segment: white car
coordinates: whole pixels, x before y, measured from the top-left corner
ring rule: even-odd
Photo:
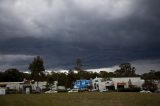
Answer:
[[[99,92],[108,92],[108,89],[104,89]]]
[[[147,90],[144,90],[140,91],[140,93],[150,93],[152,92]]]
[[[78,92],[78,89],[71,89],[71,90],[67,92],[69,93],[74,92]]]
[[[93,89],[90,91],[94,92],[99,91],[97,89]]]
[[[45,93],[58,93],[58,91],[52,90],[48,90],[50,91],[46,91]]]

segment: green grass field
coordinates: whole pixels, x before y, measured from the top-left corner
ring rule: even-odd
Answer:
[[[93,92],[91,93],[66,93],[48,94],[27,94],[29,95],[21,94],[13,94],[2,96],[0,96],[0,106],[160,106],[160,94],[156,94],[152,93],[150,94],[132,93],[121,93],[113,92],[99,93]]]

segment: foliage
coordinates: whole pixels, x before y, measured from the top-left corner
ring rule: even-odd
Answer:
[[[54,77],[51,76],[53,75],[48,75],[46,76],[47,86],[45,87],[50,88],[51,88],[54,83],[55,79],[54,81]]]
[[[146,80],[160,80],[160,71],[151,70],[149,71],[151,72],[142,74],[142,78]]]
[[[23,74],[22,72],[18,72],[20,71],[16,69],[9,69],[4,72],[0,72],[0,81],[3,82],[16,82],[23,81],[23,77],[24,79]]]
[[[39,56],[38,56],[35,58],[34,59],[31,64],[30,63],[28,68],[31,72],[31,75],[32,79],[36,80],[34,81],[38,81],[42,80],[42,77],[43,79],[44,75],[43,71],[45,71],[43,63],[43,59]]]
[[[100,77],[105,78],[116,77],[116,74],[113,72],[100,71],[99,75],[100,73]]]
[[[141,90],[141,88],[120,88],[119,87],[118,92],[140,92]]]
[[[78,71],[77,77],[78,75],[78,79],[85,79],[89,80],[90,78],[90,73],[86,71],[80,71],[79,73]]]
[[[77,80],[77,74],[76,74],[71,70],[70,70],[67,76],[67,79],[65,85],[67,88],[72,88],[73,82]]]
[[[143,85],[143,89],[148,90],[153,92],[157,90],[157,85],[153,82],[155,81],[150,80],[146,80],[144,84]]]
[[[137,74],[135,72],[136,68],[132,67],[130,63],[124,63],[119,66],[121,68],[113,72],[106,72],[105,70],[100,72],[101,73],[94,72],[90,72],[84,71],[81,69],[82,63],[81,64],[81,59],[77,59],[76,66],[77,67],[78,67],[82,70],[77,72],[79,73],[74,73],[71,69],[68,74],[64,73],[58,73],[52,72],[52,74],[51,75],[47,75],[43,74],[44,68],[43,64],[43,60],[41,57],[37,56],[32,62],[33,63],[29,64],[29,69],[31,70],[31,74],[28,74],[20,72],[16,69],[9,69],[4,72],[0,72],[0,82],[7,82],[9,81],[14,82],[18,82],[23,81],[24,78],[28,80],[32,80],[33,79],[36,81],[47,81],[48,85],[48,86],[52,86],[54,83],[54,81],[58,81],[58,85],[62,85],[66,87],[66,88],[70,88],[73,87],[73,82],[77,81],[75,80],[85,79],[90,80],[88,79],[93,79],[97,77],[107,78],[114,77],[130,77],[137,76]],[[143,86],[147,89],[151,89],[149,90],[155,89],[155,85],[150,82],[147,82],[148,81],[156,80],[160,80],[160,71],[156,71],[152,70],[148,73],[145,73],[140,76],[147,81]],[[129,88],[133,88],[132,86]]]
[[[124,63],[119,65],[120,69],[116,70],[115,73],[117,77],[131,77],[136,76],[135,69],[136,71],[135,67],[132,67],[130,63]]]
[[[14,89],[6,89],[6,94],[17,94],[18,92],[18,90]]]

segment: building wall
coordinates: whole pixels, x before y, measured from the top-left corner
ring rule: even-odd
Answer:
[[[157,86],[158,91],[160,91],[160,83],[158,83]]]
[[[100,92],[104,90],[106,90],[106,83],[104,82],[100,82],[99,85],[99,90]]]
[[[104,81],[102,80],[103,78],[98,78],[97,77],[96,78],[92,80],[92,86],[93,86],[93,89],[99,90],[99,84],[102,86],[103,86],[104,83],[101,83],[102,82]],[[100,83],[101,83],[101,84]]]
[[[12,89],[16,89],[16,90],[20,91],[20,89],[23,89],[23,85],[25,85],[24,82],[1,82],[0,84],[6,84],[6,88]],[[39,86],[41,90],[42,89],[47,88],[44,86],[48,83],[46,82],[39,82]],[[37,85],[36,81],[34,84],[27,84],[32,86],[32,90],[36,90]]]
[[[5,84],[7,86],[4,88],[15,89],[19,91],[22,87],[21,84],[24,82],[1,82],[0,84]]]
[[[46,88],[47,82],[38,82],[38,86],[41,90]],[[32,90],[36,90],[37,86],[37,82],[33,83],[35,84],[31,84],[32,88]]]
[[[93,89],[101,91],[106,90],[107,87],[106,86],[114,85],[113,84],[113,82],[111,81],[107,81],[106,79],[102,78],[96,78],[92,80],[92,83]]]
[[[124,77],[122,78],[110,78],[110,80],[106,80],[102,78],[96,78],[92,80],[93,89],[95,89],[101,91],[107,89],[107,87],[112,86],[114,86],[115,90],[117,90],[119,84],[119,86],[124,86],[124,88],[129,88],[129,81],[132,82],[130,83],[136,87],[138,87],[142,88],[142,84],[144,83],[144,79],[143,81],[140,77]]]
[[[140,77],[124,77],[122,78],[111,78],[111,79],[114,83],[115,89],[117,89],[118,82],[119,83],[125,83],[124,88],[129,88],[129,84],[128,84],[130,79],[131,82],[133,86],[134,84],[134,86],[142,88],[142,84],[144,83],[144,79],[143,81]]]

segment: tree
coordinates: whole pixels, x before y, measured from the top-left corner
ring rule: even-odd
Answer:
[[[116,74],[113,72],[109,72],[108,75],[108,77],[116,77]]]
[[[82,62],[80,58],[79,57],[76,61],[76,63],[75,70],[80,71],[82,71]]]
[[[4,72],[0,72],[0,82],[4,82],[5,80]]]
[[[90,78],[95,79],[93,78],[100,77],[101,77],[99,73],[95,72],[91,72],[90,74]]]
[[[14,69],[8,69],[2,74],[4,74],[3,78],[4,76],[4,81],[9,81],[16,82],[23,81],[23,73],[19,72],[19,70],[12,68]]]
[[[47,84],[47,88],[53,89],[52,88],[52,87],[54,84],[55,79],[54,78],[53,74],[51,75],[47,75],[46,78]]]
[[[136,76],[135,69],[136,71],[135,67],[132,67],[130,63],[124,63],[119,65],[120,69],[116,70],[115,73],[117,76],[118,77],[129,77]]]
[[[156,71],[155,74],[157,80],[160,80],[160,71]]]
[[[58,73],[58,85],[61,86],[66,85],[67,77],[68,76],[64,73]]]
[[[153,92],[157,90],[157,86],[154,82],[153,80],[146,80],[144,84],[142,85],[143,87],[143,89],[152,91]]]
[[[69,70],[69,74],[68,72],[66,83],[65,85],[68,89],[69,88],[73,87],[73,81],[74,83],[77,79],[77,74],[76,74],[71,70]]]
[[[37,86],[38,88],[38,83],[41,79],[42,81],[42,79],[44,75],[43,71],[45,71],[43,63],[43,59],[39,56],[38,56],[35,58],[34,59],[30,65],[29,63],[29,70],[31,71],[31,75],[32,79],[35,79],[33,80],[37,81]]]
[[[22,77],[24,78],[22,79],[31,80],[32,80],[31,75],[32,74],[27,73],[23,73]]]
[[[150,70],[150,72],[142,74],[142,78],[146,80],[160,80],[160,71]]]
[[[89,80],[90,78],[90,73],[86,71],[79,71],[77,75],[77,78],[80,79],[85,79]]]
[[[108,78],[109,76],[108,77],[108,72],[104,71],[100,71],[100,76],[103,78]]]

